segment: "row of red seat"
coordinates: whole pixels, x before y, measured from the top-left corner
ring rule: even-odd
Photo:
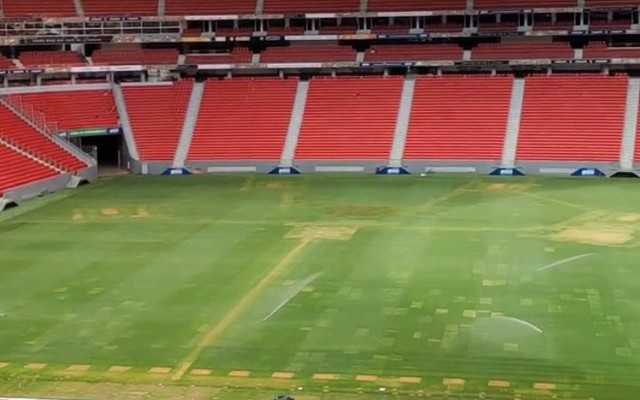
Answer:
[[[471,60],[561,59],[574,59],[574,51],[568,44],[555,42],[529,43],[480,44],[471,51]],[[459,61],[463,59],[463,49],[457,45],[443,44],[407,44],[403,45],[375,45],[364,52],[364,62],[394,61],[398,62],[448,60]],[[352,47],[330,44],[306,44],[286,47],[270,47],[261,53],[260,61],[265,63],[282,62],[356,62],[356,52]],[[156,49],[150,50],[130,49],[124,50],[108,49],[94,52],[93,61],[95,65],[116,65],[135,64],[148,65],[177,64],[178,54],[175,49]],[[82,57],[77,53],[69,51],[43,51],[39,52],[23,52],[19,61],[26,67],[67,66],[84,65]],[[237,48],[227,53],[191,54],[186,57],[186,64],[219,64],[250,63],[253,57],[247,48]],[[592,43],[584,48],[583,59],[613,58],[636,58],[640,56],[640,48],[609,47],[604,43]],[[10,60],[0,57],[0,69],[13,69],[18,67]]]
[[[225,0],[166,0],[166,14],[172,15],[250,14],[256,11],[256,0],[236,0],[232,2]],[[159,0],[81,0],[85,16],[158,16]],[[264,0],[264,13],[358,12],[360,8],[360,0]],[[9,17],[50,16],[77,16],[74,0],[5,0],[1,3],[3,13]],[[467,7],[467,0],[368,0],[367,10],[373,12],[436,10],[461,10]],[[578,7],[578,0],[474,0],[474,9],[493,9],[501,10],[558,7]],[[640,6],[640,0],[586,0],[585,5],[589,7],[612,6]]]

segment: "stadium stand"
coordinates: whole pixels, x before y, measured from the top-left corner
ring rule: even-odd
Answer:
[[[407,11],[438,10],[461,10],[466,8],[466,0],[368,0],[368,11],[373,12]]]
[[[118,117],[113,96],[111,91],[101,90],[85,90],[81,91],[47,92],[16,95],[25,106],[31,106],[36,111],[43,113],[48,121],[57,123],[57,127],[61,131],[97,128],[112,128],[118,126]]]
[[[178,51],[175,49],[140,49],[139,47],[123,46],[113,46],[107,48],[96,50],[91,57],[95,65],[173,65],[178,63]]]
[[[340,77],[338,78],[316,78],[311,80],[295,158],[297,160],[348,160],[352,159],[369,160],[388,160],[393,139],[403,82],[402,78],[394,77]]]
[[[480,33],[491,32],[512,32],[516,31],[518,26],[518,22],[514,21],[506,21],[508,22],[493,23],[481,22],[478,26],[478,30]]]
[[[294,79],[262,78],[236,78],[227,80],[208,80],[206,84],[198,118],[187,159],[192,161],[203,160],[279,160],[288,128],[298,81]]]
[[[617,7],[626,6],[635,7],[640,6],[640,0],[585,0],[585,7]]]
[[[463,22],[449,22],[447,23],[430,23],[426,24],[425,28],[424,28],[427,33],[453,33],[462,31],[463,27]]]
[[[505,76],[466,76],[422,77],[417,78],[404,156],[405,159],[454,160],[500,160],[507,122],[513,78]]]
[[[572,29],[574,25],[572,21],[564,20],[554,21],[556,22],[548,21],[544,21],[542,20],[538,21],[534,19],[534,23],[532,27],[533,31],[547,31],[560,30],[564,31]]]
[[[26,67],[36,67],[59,66],[78,66],[86,64],[84,58],[78,53],[74,51],[27,51],[21,53],[19,57],[20,62]]]
[[[329,13],[340,12],[355,12],[359,11],[360,5],[360,0],[271,0],[264,0],[264,13],[284,13],[288,14],[325,12]]]
[[[6,17],[13,18],[44,17],[72,17],[77,16],[75,6],[73,0],[48,0],[44,1],[40,0],[4,0],[0,3],[0,7]]]
[[[133,134],[136,142],[140,158],[144,161],[167,161],[173,159],[180,136],[190,98],[193,82],[192,80],[183,80],[173,84],[165,85],[124,86],[123,91]]]
[[[5,171],[17,171],[13,173],[0,174],[0,198],[3,191],[14,188],[46,178],[52,177],[58,174],[55,170],[37,161],[6,146],[0,141],[0,170]],[[0,137],[3,135],[0,132]]]
[[[0,54],[0,69],[5,70],[15,69],[16,68],[15,64],[11,60]]]
[[[387,23],[377,23],[375,21],[371,30],[375,33],[380,34],[403,33],[408,33],[410,29],[410,25],[408,23],[404,24],[400,23],[395,23],[391,24]]]
[[[285,47],[270,47],[261,53],[260,62],[266,63],[285,62],[355,62],[356,54],[352,47],[335,45],[317,44],[310,44],[308,45],[300,45]]]
[[[186,56],[185,63],[189,65],[194,64],[236,64],[249,63],[251,62],[252,54],[247,48],[234,48],[231,52],[198,54],[189,54]]]
[[[566,43],[537,43],[513,43],[491,44],[480,44],[472,50],[471,60],[497,60],[506,61],[516,59],[574,59],[574,50]]]
[[[379,61],[399,62],[408,61],[454,60],[455,61],[462,60],[463,53],[462,48],[456,45],[444,44],[424,45],[426,44],[410,44],[406,45],[376,45],[365,52],[364,62]]]
[[[585,46],[583,53],[583,59],[600,59],[623,58],[640,58],[640,48],[636,47],[610,47],[602,42],[594,42]]]
[[[236,0],[232,1],[226,0],[166,0],[166,13],[169,15],[194,15],[237,14],[254,14],[256,7],[256,0]]]
[[[553,75],[527,77],[517,152],[517,159],[521,161],[535,161],[539,160],[560,161],[618,161],[624,119],[627,85],[627,77],[611,77],[600,75]]]
[[[15,143],[22,148],[26,149],[34,153],[40,158],[60,167],[65,170],[74,172],[86,167],[87,165],[40,132],[9,109],[3,105],[0,108],[0,120],[2,120],[1,134],[8,139],[11,143]]]
[[[82,0],[85,15],[92,17],[113,16],[155,16],[158,12],[158,0],[137,0],[133,1],[129,0]]]
[[[474,8],[480,10],[519,10],[537,8],[551,8],[574,7],[578,7],[577,0],[474,0]]]

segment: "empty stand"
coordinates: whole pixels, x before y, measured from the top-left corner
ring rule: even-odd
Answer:
[[[435,10],[461,10],[466,9],[466,0],[368,0],[368,11],[374,12],[383,11],[387,12],[396,11],[412,11]]]
[[[463,53],[462,48],[456,45],[442,44],[435,45],[415,44],[407,45],[376,45],[365,52],[365,61],[382,61],[393,62],[416,61],[449,60],[462,60]]]
[[[462,31],[463,27],[463,22],[449,22],[447,23],[430,23],[426,24],[425,28],[424,28],[426,32],[431,33],[445,33],[458,32]]]
[[[600,59],[623,58],[640,58],[640,48],[636,47],[610,47],[601,41],[588,44],[584,49],[583,54],[583,59]]]
[[[0,142],[0,171],[13,171],[9,173],[0,174],[0,198],[2,192],[33,182],[54,176],[58,174],[55,170],[38,162],[31,158],[14,150]],[[0,138],[2,134],[0,131]]]
[[[236,0],[232,1],[226,0],[166,0],[166,13],[169,15],[204,15],[227,14],[255,14],[256,0]]]
[[[140,159],[144,161],[168,161],[173,159],[180,136],[190,98],[193,82],[192,80],[183,80],[170,85],[123,86],[122,90],[125,97],[128,114]]]
[[[74,51],[27,51],[20,54],[19,59],[22,64],[27,67],[66,66],[78,66],[85,65],[85,60],[80,54]]]
[[[260,62],[264,63],[287,62],[355,62],[356,52],[350,46],[345,46],[318,44],[311,44],[309,45],[297,45],[286,47],[268,47],[261,55]]]
[[[97,65],[170,65],[177,64],[178,60],[178,51],[175,49],[144,49],[128,47],[123,48],[115,47],[109,47],[104,49],[96,50],[92,56],[93,63]]]
[[[82,0],[85,13],[88,16],[155,16],[158,12],[158,0]]]
[[[318,78],[311,81],[298,143],[295,155],[295,160],[349,160],[353,159],[366,160],[388,160],[391,148],[401,96],[403,80],[397,77],[342,77],[338,78]]]
[[[226,80],[211,80],[206,83],[199,114],[187,159],[192,161],[203,160],[279,160],[287,133],[297,86],[297,80],[293,79],[262,78],[250,79],[239,78]]]
[[[627,77],[609,77],[601,75],[577,75],[569,76],[555,75],[553,76],[535,76],[526,79],[525,89],[517,152],[517,159],[521,161],[618,161],[620,150],[626,99]]]
[[[578,7],[577,0],[474,0],[474,9],[491,10],[511,10],[515,9],[520,10],[524,9],[541,8],[575,7]]]
[[[0,119],[2,122],[2,127],[0,127],[0,133],[11,142],[35,154],[40,158],[48,161],[68,171],[75,171],[87,167],[85,163],[54,142],[54,141],[38,131],[5,106],[0,106]]]
[[[13,69],[17,67],[15,65],[11,60],[0,54],[0,69],[5,70]]]
[[[325,12],[329,13],[342,12],[355,12],[359,11],[360,5],[360,0],[264,0],[264,13],[312,13]]]
[[[635,7],[640,6],[640,0],[585,0],[585,7],[611,7],[615,8],[623,6],[630,6]]]
[[[185,62],[187,64],[226,64],[247,63],[251,63],[252,53],[246,48],[237,48],[230,52],[226,53],[193,54],[187,55]]]
[[[472,60],[501,60],[524,59],[574,59],[574,50],[566,43],[537,43],[515,43],[493,44],[480,44],[472,50]]]
[[[56,122],[60,131],[96,128],[110,128],[118,126],[118,117],[112,93],[106,90],[85,90],[81,91],[47,92],[16,95],[24,105],[33,107],[34,110],[43,113],[48,121]]]
[[[71,17],[76,16],[76,11],[73,0],[2,0],[0,6],[6,17],[14,18],[27,17]]]
[[[448,77],[418,77],[414,92],[413,103],[404,155],[404,159],[441,160],[478,160],[497,161],[501,159],[510,103],[513,77],[500,76],[450,76]]]

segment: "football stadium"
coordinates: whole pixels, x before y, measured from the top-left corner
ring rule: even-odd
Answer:
[[[144,400],[363,400],[367,399],[634,400],[640,398],[640,172],[634,161],[640,158],[640,0],[0,0],[0,400]]]

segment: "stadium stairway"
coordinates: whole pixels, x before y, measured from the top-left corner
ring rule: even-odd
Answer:
[[[196,82],[193,86],[186,114],[180,136],[173,160],[172,168],[184,168],[186,159],[189,150],[199,113],[205,86],[205,82]]]
[[[122,129],[124,138],[131,158],[136,161],[140,160],[137,146],[132,134],[131,122],[122,90],[120,84],[112,83],[112,89]]]
[[[402,161],[411,112],[415,87],[415,76],[407,75],[404,80],[398,113],[392,145],[389,158],[389,167],[402,167]]]
[[[522,109],[525,87],[525,80],[522,78],[514,78],[511,93],[511,97],[505,137],[503,147],[501,166],[503,168],[515,168],[515,160]]]
[[[280,167],[288,168],[293,166],[293,160],[298,141],[309,89],[309,80],[299,80],[297,88],[292,111],[280,161]]]
[[[623,171],[633,171],[634,157],[636,143],[638,116],[638,109],[640,97],[640,78],[630,77],[627,90],[626,105],[623,129],[623,134],[620,155],[620,169]]]

